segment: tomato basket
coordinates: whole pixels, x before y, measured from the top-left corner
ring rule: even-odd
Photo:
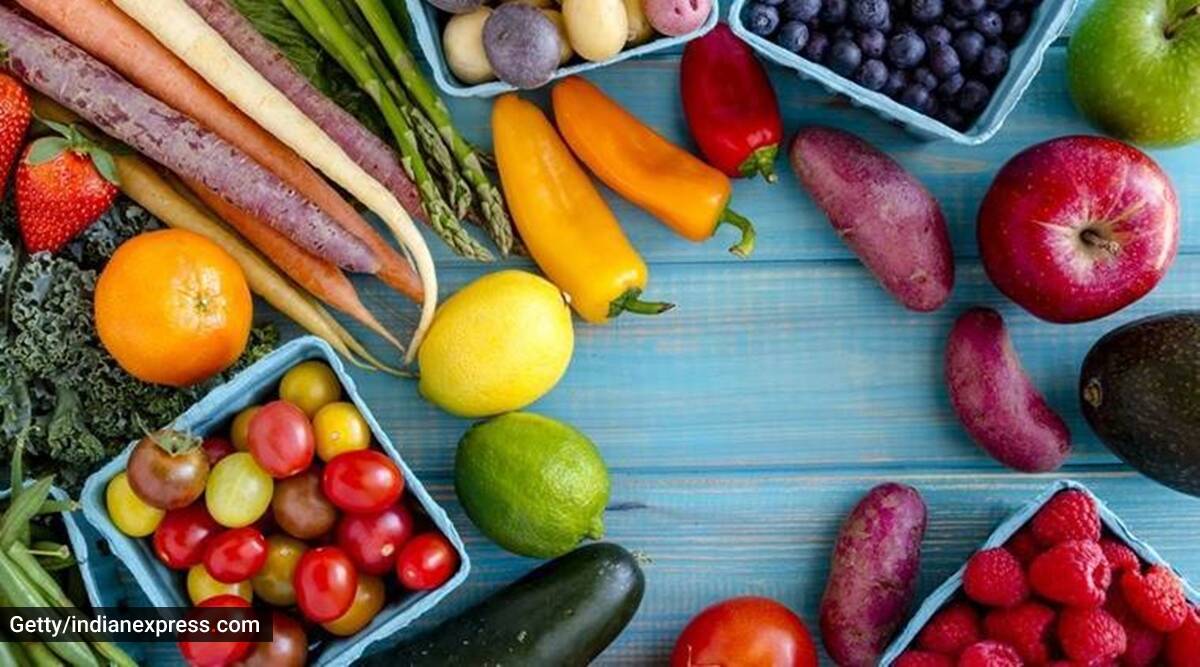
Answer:
[[[458,571],[440,587],[429,591],[408,593],[389,602],[367,627],[351,637],[328,641],[311,649],[310,662],[317,665],[349,665],[361,656],[371,644],[388,637],[429,611],[466,579],[470,569],[470,561],[462,541],[447,514],[434,500],[401,458],[387,435],[364,402],[338,356],[323,340],[309,336],[291,341],[211,392],[174,421],[173,428],[203,436],[226,426],[238,412],[275,394],[280,379],[292,367],[306,360],[321,360],[331,367],[342,385],[345,399],[356,406],[367,422],[380,449],[395,462],[403,474],[406,492],[454,547],[461,561]],[[87,479],[81,495],[84,517],[108,543],[115,558],[125,565],[152,606],[189,606],[182,572],[170,570],[155,556],[149,539],[128,537],[120,532],[108,516],[105,493],[108,481],[126,468],[132,445]],[[92,565],[85,556],[80,564],[94,604],[106,602],[103,595],[92,592],[99,581],[117,582],[90,572]]]

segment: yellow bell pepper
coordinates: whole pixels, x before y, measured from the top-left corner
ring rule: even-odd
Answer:
[[[587,322],[603,323],[625,311],[643,314],[658,314],[674,306],[638,300],[647,282],[647,266],[623,233],[615,216],[540,109],[514,94],[506,94],[493,105],[492,121],[495,156],[508,206],[526,248],[541,270],[567,295],[574,310]]]
[[[575,155],[605,184],[626,199],[646,210],[683,237],[693,241],[710,239],[721,224],[729,224],[741,229],[742,239],[729,250],[739,257],[747,257],[754,248],[755,232],[750,221],[728,208],[732,192],[731,182],[725,174],[663,138],[620,106],[594,85],[576,75],[559,82],[552,91],[553,108],[558,129]]]

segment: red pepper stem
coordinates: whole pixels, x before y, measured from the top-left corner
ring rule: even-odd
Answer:
[[[742,233],[741,241],[729,248],[731,253],[740,258],[747,258],[754,250],[756,239],[756,233],[750,220],[742,216],[731,209],[726,208],[718,220],[718,227],[722,224],[727,224],[738,228]]]
[[[642,289],[634,287],[629,289],[610,303],[609,314],[610,319],[624,312],[645,315],[655,315],[663,313],[674,308],[675,304],[663,302],[650,302],[639,300]]]
[[[762,147],[754,151],[739,167],[739,172],[743,177],[750,178],[760,174],[768,183],[775,183],[778,179],[774,166],[778,151],[778,144],[771,145]]]

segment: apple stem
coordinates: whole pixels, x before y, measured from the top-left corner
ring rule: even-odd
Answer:
[[[1081,234],[1082,240],[1087,244],[1097,247],[1113,256],[1118,255],[1121,249],[1121,245],[1117,242],[1112,240],[1106,239],[1092,229],[1085,229]]]
[[[1200,17],[1200,4],[1197,4],[1184,12],[1176,19],[1168,25],[1165,31],[1165,35],[1167,39],[1173,39],[1185,22],[1190,19]]]

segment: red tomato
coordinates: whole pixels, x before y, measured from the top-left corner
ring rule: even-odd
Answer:
[[[199,642],[184,641],[178,644],[180,652],[189,665],[196,667],[223,667],[239,660],[248,654],[252,646],[252,642],[246,641]],[[249,608],[251,604],[239,596],[226,594],[213,597],[201,602],[197,608],[226,607]]]
[[[333,458],[325,467],[322,482],[323,494],[336,506],[346,512],[361,514],[373,514],[383,511],[398,500],[404,488],[404,480],[397,466],[384,454],[375,450],[357,450],[343,453]]]
[[[741,667],[816,667],[818,663],[816,651],[810,635],[800,618],[786,607],[771,599],[759,597],[740,597],[726,600],[707,608],[691,620],[677,640],[670,661],[670,667],[686,667],[694,665],[737,665]]]
[[[425,533],[415,537],[406,544],[397,556],[396,563],[397,576],[403,586],[411,590],[428,590],[436,588],[449,579],[457,569],[459,564],[458,555],[445,537],[438,533]]]
[[[357,572],[350,558],[338,547],[321,547],[305,552],[298,563],[292,578],[299,608],[306,618],[318,623],[335,620],[347,611],[353,603],[357,588]]]
[[[171,569],[185,570],[200,563],[203,559],[208,540],[224,529],[210,515],[203,500],[186,507],[168,511],[154,532],[154,550],[159,559]]]
[[[336,531],[336,542],[347,554],[362,573],[373,575],[382,575],[393,568],[398,552],[413,534],[414,522],[411,513],[399,502],[379,513],[370,515],[356,514],[345,514],[339,522]]]
[[[247,580],[259,572],[265,563],[267,555],[267,543],[261,532],[254,527],[250,526],[225,531],[208,540],[203,560],[206,570],[216,580],[225,583],[235,583]]]
[[[202,446],[203,450],[211,467],[224,457],[237,451],[230,440],[223,437],[216,436],[203,439]]]
[[[305,413],[296,406],[284,401],[275,401],[264,406],[254,414],[249,423],[247,436],[249,452],[262,469],[276,479],[289,477],[302,471],[310,465],[315,452],[315,443],[312,425]]]

